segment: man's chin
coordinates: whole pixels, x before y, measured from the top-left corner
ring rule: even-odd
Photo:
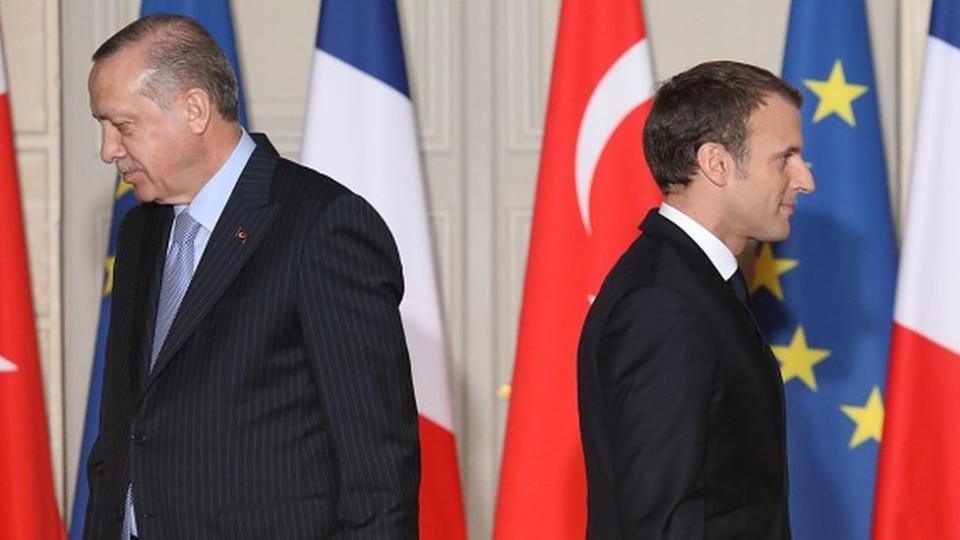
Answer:
[[[765,232],[765,234],[752,237],[750,239],[760,242],[779,242],[787,239],[791,232],[791,227],[788,221],[783,226],[775,230]]]
[[[155,202],[157,196],[153,193],[151,193],[149,189],[145,189],[141,186],[139,187],[134,184],[133,189],[135,198],[141,203],[146,203]]]
[[[777,240],[778,241],[786,240],[790,235],[792,231],[792,228],[789,220],[786,220],[782,227],[782,237]]]

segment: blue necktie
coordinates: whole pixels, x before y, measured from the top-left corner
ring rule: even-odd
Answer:
[[[175,220],[172,235],[172,241],[165,262],[160,293],[150,364],[151,372],[194,273],[194,242],[201,225],[191,217],[187,210],[182,210]],[[121,532],[121,540],[128,540],[138,532],[135,518],[131,483],[128,487],[125,512]]]
[[[176,217],[173,228],[171,246],[165,262],[159,300],[150,364],[151,372],[192,278],[194,270],[194,241],[201,225],[191,217],[188,211],[184,210]]]

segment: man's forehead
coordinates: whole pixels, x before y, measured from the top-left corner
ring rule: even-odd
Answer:
[[[142,55],[134,51],[119,51],[114,55],[102,59],[95,63],[90,72],[89,81],[90,90],[111,88],[117,90],[138,91],[150,74],[151,70],[145,68]]]
[[[767,94],[759,105],[750,115],[747,123],[749,128],[753,128],[759,123],[767,123],[775,117],[778,121],[791,118],[795,116],[799,119],[800,110],[794,103],[777,94]]]
[[[148,75],[147,70],[132,70],[107,64],[101,66],[97,66],[91,74],[89,86],[91,112],[96,119],[114,119],[124,116],[134,116],[140,103],[141,91],[143,82]]]
[[[777,94],[769,94],[757,109],[752,112],[747,123],[747,135],[750,145],[762,144],[765,146],[772,145],[771,152],[780,152],[790,148],[797,149],[801,148],[803,143],[800,110],[793,102]]]
[[[91,70],[91,76],[95,73],[99,74],[116,75],[125,73],[131,76],[145,67],[147,56],[149,48],[143,43],[129,45],[120,49],[108,56],[101,58],[95,62]]]

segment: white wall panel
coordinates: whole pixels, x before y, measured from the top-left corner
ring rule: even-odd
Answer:
[[[907,204],[910,177],[912,169],[916,125],[923,70],[923,58],[928,35],[931,8],[932,4],[931,0],[899,0],[899,19],[900,45],[898,60],[901,67],[898,80],[900,91],[898,102],[897,126],[900,135],[897,148],[899,152],[899,182],[892,191],[899,201],[897,216],[898,224],[902,224],[903,212]]]

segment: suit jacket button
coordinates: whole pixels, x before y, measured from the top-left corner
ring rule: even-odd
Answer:
[[[148,438],[146,434],[140,431],[135,431],[131,436],[131,438],[134,442],[139,444],[145,442]]]

